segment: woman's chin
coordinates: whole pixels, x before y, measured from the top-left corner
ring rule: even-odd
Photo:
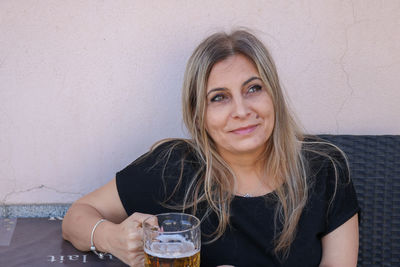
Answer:
[[[252,154],[258,154],[263,151],[264,151],[266,146],[265,143],[260,143],[262,144],[248,144],[234,145],[232,153],[234,150],[235,154],[241,154],[245,155]]]

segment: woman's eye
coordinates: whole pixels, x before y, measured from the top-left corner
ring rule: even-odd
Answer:
[[[220,94],[217,95],[213,97],[212,97],[210,101],[213,102],[220,102],[226,99],[226,97],[224,95]]]
[[[259,85],[255,85],[251,86],[248,90],[248,93],[254,93],[259,91],[263,88]]]

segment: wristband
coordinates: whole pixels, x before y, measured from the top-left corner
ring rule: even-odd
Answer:
[[[97,251],[93,241],[94,233],[98,225],[103,222],[107,220],[103,219],[100,219],[94,226],[91,233],[91,245],[90,250],[95,254],[101,259],[104,259],[104,256],[108,254],[108,253],[103,252],[99,252]]]

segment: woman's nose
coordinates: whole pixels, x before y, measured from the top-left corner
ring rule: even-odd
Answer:
[[[234,102],[232,113],[232,117],[237,118],[246,118],[251,112],[251,111],[246,102],[243,98],[238,98],[240,99],[236,99]]]

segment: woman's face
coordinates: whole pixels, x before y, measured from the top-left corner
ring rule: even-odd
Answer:
[[[253,62],[241,54],[237,54],[229,57],[217,63],[212,67],[207,84],[206,109],[205,126],[208,133],[216,144],[218,150],[221,155],[236,154],[259,154],[263,152],[266,146],[268,140],[272,133],[274,126],[275,115],[272,100]]]

